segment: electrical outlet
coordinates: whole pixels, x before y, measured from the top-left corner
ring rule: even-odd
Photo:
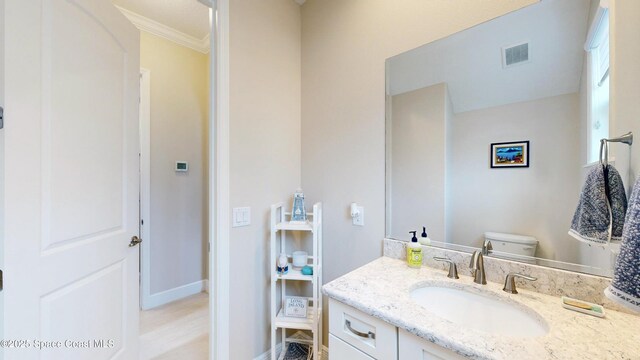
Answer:
[[[356,206],[357,214],[357,215],[352,217],[352,224],[356,226],[364,226],[364,207],[362,206]]]

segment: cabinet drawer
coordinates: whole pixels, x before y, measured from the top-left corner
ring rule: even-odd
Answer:
[[[329,350],[330,348],[329,356],[330,360],[374,360],[374,359],[352,346],[339,339],[331,334],[329,334]]]
[[[448,349],[446,349],[401,329],[400,328],[398,337],[399,339],[399,360],[462,360],[466,358]]]
[[[351,307],[330,298],[329,307],[329,332],[333,335],[377,360],[397,360],[397,328],[394,326],[381,320],[365,314]]]

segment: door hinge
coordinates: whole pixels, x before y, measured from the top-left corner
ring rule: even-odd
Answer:
[[[0,291],[4,290],[3,289],[3,272],[4,271],[0,270]]]
[[[4,111],[2,106],[0,106],[0,129],[3,129],[4,125]]]

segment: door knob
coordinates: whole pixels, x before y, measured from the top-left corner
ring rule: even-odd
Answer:
[[[133,247],[141,243],[143,241],[137,236],[133,236],[129,245],[129,247]]]

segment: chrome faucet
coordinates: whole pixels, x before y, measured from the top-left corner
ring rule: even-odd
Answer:
[[[485,240],[482,247],[482,255],[489,255],[490,251],[494,250],[493,249],[492,244],[490,240]]]
[[[515,273],[509,273],[506,277],[505,279],[505,283],[503,289],[503,291],[508,292],[506,293],[516,294],[518,293],[516,288],[515,279],[516,277],[525,279],[531,281],[536,281],[537,279],[538,278],[528,276],[523,274]]]
[[[485,285],[487,284],[485,272],[482,252],[476,251],[472,254],[471,261],[469,267],[472,271],[472,275],[474,278],[474,282],[478,284]]]

